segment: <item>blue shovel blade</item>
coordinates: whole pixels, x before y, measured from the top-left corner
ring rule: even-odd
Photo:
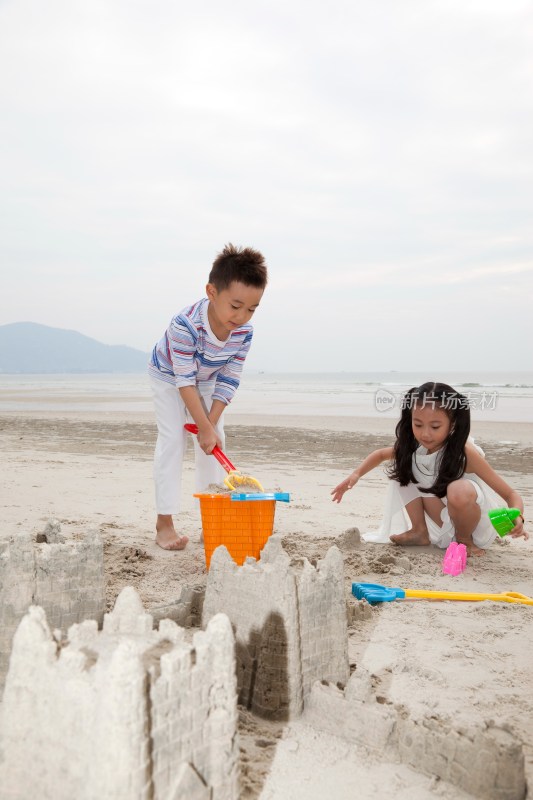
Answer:
[[[400,599],[405,598],[405,590],[398,588],[389,588],[379,584],[367,583],[352,583],[352,594],[359,600],[364,599],[371,604],[382,602],[388,602]]]

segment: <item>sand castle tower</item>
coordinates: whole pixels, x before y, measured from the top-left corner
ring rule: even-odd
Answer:
[[[0,719],[0,783],[3,800],[98,800],[235,800],[238,796],[238,747],[234,641],[230,623],[224,615],[215,616],[204,631],[196,632],[191,643],[185,642],[185,631],[170,620],[163,620],[156,632],[135,590],[128,586],[118,597],[114,610],[105,616],[102,633],[94,620],[71,626],[66,641],[51,633],[43,608],[32,606],[15,634]]]
[[[78,539],[67,538],[62,535],[58,521],[50,521],[43,532],[36,537],[25,533],[0,537],[0,696],[8,666],[13,636],[18,625],[31,604],[44,608],[50,628],[64,628],[87,619],[95,619],[101,624],[105,609],[105,589],[102,540],[97,530],[92,529]]]
[[[261,554],[260,560],[248,559],[241,568],[234,563],[225,547],[218,547],[212,557],[203,609],[203,626],[217,613],[222,612],[228,615],[235,632],[239,702],[260,716],[281,720],[299,716],[316,680],[345,684],[349,677],[347,620],[342,556],[337,547],[331,547],[325,558],[314,567],[304,558],[295,561],[283,550],[279,536],[271,536]]]

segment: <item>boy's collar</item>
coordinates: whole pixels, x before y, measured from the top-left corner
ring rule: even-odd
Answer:
[[[205,301],[201,308],[201,317],[203,326],[209,338],[215,343],[220,346],[224,346],[228,342],[231,337],[231,332],[226,340],[221,340],[216,336],[212,330],[209,322],[208,315],[209,299],[205,297]]]

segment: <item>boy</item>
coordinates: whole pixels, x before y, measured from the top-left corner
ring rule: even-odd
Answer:
[[[214,261],[206,288],[206,297],[180,311],[172,320],[162,339],[154,347],[149,364],[158,431],[154,462],[154,474],[157,516],[156,529],[156,543],[165,550],[182,550],[188,542],[187,536],[177,534],[172,517],[180,511],[181,476],[182,464],[188,435],[182,426],[191,417],[198,426],[198,436],[194,438],[196,468],[196,490],[203,491],[209,484],[220,482],[224,474],[211,452],[215,445],[225,448],[222,414],[238,388],[243,364],[251,344],[253,329],[248,323],[259,304],[267,283],[267,270],[263,256],[251,248],[237,248],[229,243]]]

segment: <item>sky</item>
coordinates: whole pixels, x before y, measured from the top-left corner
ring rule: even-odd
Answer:
[[[188,2],[177,0],[0,0],[0,325],[25,320],[78,331],[104,342],[150,350],[176,312],[203,296],[212,260],[227,242],[260,249],[269,267],[270,282],[254,319],[255,333],[248,368],[272,371],[335,371],[426,370],[437,378],[439,370],[524,370],[533,368],[533,5],[527,0],[251,0]]]

